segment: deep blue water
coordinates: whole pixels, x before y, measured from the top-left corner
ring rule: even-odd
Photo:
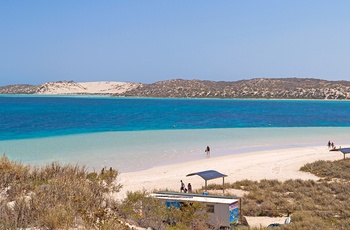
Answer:
[[[179,129],[237,128],[256,127],[350,127],[350,101],[295,100],[259,100],[195,99],[141,99],[98,97],[65,97],[43,96],[10,96],[2,95],[0,99],[0,140],[5,140],[44,137],[63,135],[110,131],[129,131],[152,130]]]

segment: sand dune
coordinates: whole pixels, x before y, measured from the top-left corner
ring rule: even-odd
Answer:
[[[107,81],[103,82],[84,82],[62,81],[57,82],[49,82],[42,84],[36,94],[117,94],[126,92],[139,86],[140,84],[136,83],[120,82],[111,82]]]

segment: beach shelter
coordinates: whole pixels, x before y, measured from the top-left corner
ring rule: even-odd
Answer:
[[[345,160],[345,155],[350,153],[350,148],[340,148],[339,151],[341,151],[343,153],[344,157]]]
[[[207,181],[210,180],[223,177],[223,193],[224,191],[224,178],[228,176],[226,175],[221,173],[214,170],[207,170],[205,171],[197,172],[186,175],[186,177],[190,176],[197,175],[201,177],[205,180],[205,191],[207,191]]]

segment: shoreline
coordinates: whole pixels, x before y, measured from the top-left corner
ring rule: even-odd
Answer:
[[[123,185],[121,191],[114,196],[118,199],[123,199],[128,191],[143,191],[152,192],[154,189],[159,190],[164,190],[179,191],[180,185],[180,180],[183,180],[185,184],[191,183],[193,191],[204,186],[204,180],[198,176],[185,177],[188,174],[208,170],[216,170],[226,175],[224,183],[228,183],[245,179],[258,181],[264,179],[276,179],[280,181],[290,180],[288,179],[316,180],[320,178],[312,174],[299,171],[300,167],[307,163],[311,163],[320,160],[336,160],[343,159],[343,155],[339,152],[332,152],[325,146],[308,146],[306,147],[284,148],[272,150],[257,151],[248,153],[243,153],[191,161],[166,165],[158,166],[144,170],[132,172],[122,173],[118,174],[117,182]],[[208,181],[208,184],[215,183],[222,183],[222,178]]]
[[[346,147],[350,145],[347,138],[350,128],[344,127],[334,128],[228,128],[224,129],[172,130],[121,132],[110,132],[83,134],[31,139],[0,141],[0,151],[8,156],[10,160],[18,161],[25,164],[42,165],[53,162],[77,164],[87,166],[89,171],[98,171],[105,167],[112,167],[122,173],[136,172],[162,166],[195,161],[206,160],[204,149],[208,144],[211,149],[211,160],[220,157],[247,154],[254,152],[275,151],[281,149],[285,151],[297,148],[309,148],[313,146],[321,146],[326,148],[328,140],[334,141],[337,147]]]
[[[332,127],[324,128],[313,127],[309,128],[250,128],[187,130],[145,131],[135,132],[110,132],[68,136],[52,138],[41,138],[33,140],[11,141],[0,141],[0,150],[4,151],[10,160],[14,160],[31,164],[46,164],[57,160],[62,163],[78,164],[88,166],[89,171],[93,170],[100,171],[102,166],[111,167],[120,171],[116,181],[123,186],[120,192],[111,194],[115,199],[120,201],[124,199],[128,191],[148,191],[161,190],[180,191],[180,179],[186,184],[191,183],[194,191],[205,186],[205,182],[201,177],[197,176],[186,177],[187,174],[208,170],[215,170],[227,175],[224,183],[230,183],[244,179],[258,181],[264,179],[274,179],[284,181],[291,179],[316,180],[320,179],[312,174],[298,171],[304,164],[314,162],[318,160],[338,160],[343,159],[343,153],[335,151],[329,151],[327,144],[328,140],[334,141],[337,147],[348,147],[350,143],[347,138],[350,128],[344,127]],[[266,226],[270,223],[278,222],[283,224],[283,218],[251,217],[248,219],[250,226]],[[242,196],[242,191],[226,190],[224,195],[231,195]],[[211,157],[206,159],[204,150],[208,143],[211,148]],[[222,178],[209,180],[208,184],[222,184]],[[17,150],[20,154],[7,154],[5,150]],[[221,195],[221,191],[215,191]],[[124,167],[124,171],[119,169]]]

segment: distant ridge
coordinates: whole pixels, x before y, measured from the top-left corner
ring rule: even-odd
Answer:
[[[255,78],[257,79],[234,81],[236,82],[217,81],[188,80],[178,79],[157,82],[152,84],[144,84],[134,89],[117,96],[149,97],[176,98],[257,98],[280,99],[350,99],[350,82],[346,81],[329,81],[317,79],[303,78]]]
[[[35,86],[22,84],[20,85],[12,85],[0,87],[0,94],[83,94],[90,95],[99,94],[116,96],[121,97],[144,97],[167,98],[255,98],[278,99],[350,99],[350,81],[330,81],[318,79],[306,78],[255,78],[255,79],[235,81],[234,82],[222,81],[187,80],[177,79],[161,81],[149,84],[122,82],[93,82],[77,83],[73,81],[66,81],[50,82]]]
[[[35,94],[37,91],[38,86],[36,86],[28,84],[16,84],[14,85],[9,85],[0,87],[0,94]]]

